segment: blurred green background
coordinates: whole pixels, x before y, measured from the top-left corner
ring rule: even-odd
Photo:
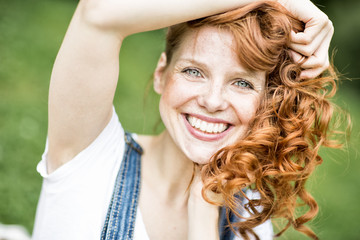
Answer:
[[[38,198],[41,186],[41,179],[36,170],[36,166],[41,157],[46,137],[47,121],[47,91],[53,62],[77,2],[69,0],[0,0],[0,222],[7,224],[23,224],[31,233]],[[337,104],[351,113],[353,124],[352,137],[344,151],[323,149],[324,163],[317,169],[308,186],[320,205],[320,214],[310,225],[322,239],[360,239],[360,217],[360,160],[358,148],[360,144],[360,60],[360,1],[356,0],[320,0],[315,2],[327,13],[334,24],[336,32],[331,47],[336,49],[335,64],[344,77],[353,80],[344,80],[340,85],[339,93],[336,99]],[[122,65],[119,84],[115,101],[117,112],[123,111],[128,113],[121,120],[127,130],[142,133],[152,133],[159,119],[156,106],[157,96],[152,93],[145,97],[145,90],[163,46],[163,38],[164,32],[162,30],[132,36],[126,39],[120,56]],[[289,230],[281,239],[307,239],[301,235]]]

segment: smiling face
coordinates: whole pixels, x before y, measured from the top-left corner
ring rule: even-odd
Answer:
[[[160,104],[160,115],[165,126],[177,147],[192,161],[202,164],[207,163],[213,154],[222,148],[233,143],[244,137],[256,112],[265,88],[265,72],[252,72],[245,69],[240,63],[236,54],[233,36],[228,32],[211,27],[203,27],[196,31],[189,31],[184,37],[179,47],[173,54],[170,63],[166,64],[166,57],[163,53],[155,71],[154,85],[155,91],[161,95]]]

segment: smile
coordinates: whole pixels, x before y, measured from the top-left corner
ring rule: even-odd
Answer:
[[[200,119],[194,116],[187,115],[186,118],[190,125],[194,128],[208,134],[217,134],[221,133],[225,131],[229,128],[229,124],[224,123],[208,122]]]

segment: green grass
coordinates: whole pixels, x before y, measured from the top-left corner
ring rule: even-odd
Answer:
[[[36,170],[36,166],[41,157],[45,142],[47,125],[47,92],[52,65],[76,3],[72,1],[24,1],[16,0],[8,1],[0,0],[0,222],[10,224],[22,224],[31,232],[41,185],[41,179]],[[360,196],[360,159],[358,149],[360,142],[360,101],[359,90],[354,83],[348,82],[339,93],[336,101],[351,113],[354,126],[351,139],[345,151],[323,149],[324,163],[317,169],[308,186],[320,205],[320,214],[310,225],[318,233],[321,239],[360,239],[360,229],[357,225],[360,214],[358,203]],[[123,112],[121,120],[126,130],[143,133],[153,133],[154,126],[158,121],[157,96],[152,92],[144,99],[146,85],[150,79],[157,60],[163,47],[163,31],[157,31],[136,35],[126,39],[120,56],[121,64],[120,80],[115,100],[116,111]],[[308,239],[293,231],[288,231],[281,239]],[[343,47],[338,45],[338,50]]]

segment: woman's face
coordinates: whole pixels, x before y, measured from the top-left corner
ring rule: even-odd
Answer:
[[[233,143],[244,137],[254,116],[265,88],[265,72],[254,72],[246,70],[240,63],[234,50],[235,46],[233,36],[228,32],[211,27],[203,27],[198,32],[192,31],[187,33],[178,49],[174,52],[170,63],[166,66],[166,55],[162,54],[155,72],[154,88],[156,92],[161,94],[160,105],[160,114],[166,128],[175,143],[190,160],[201,164],[207,163],[213,154],[222,148]]]

